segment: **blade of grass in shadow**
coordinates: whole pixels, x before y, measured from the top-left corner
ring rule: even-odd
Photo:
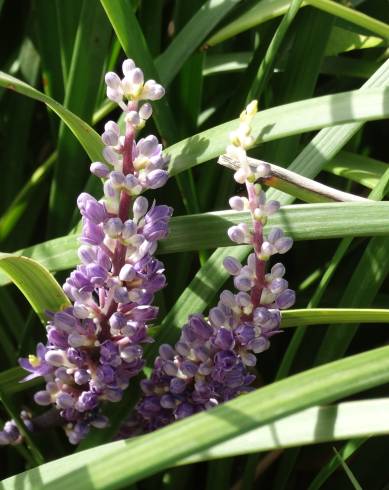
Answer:
[[[211,38],[207,40],[207,45],[213,46],[270,19],[284,14],[290,5],[290,0],[263,0],[257,3],[232,22],[215,33]],[[331,0],[306,0],[303,5],[309,5],[371,31],[385,39],[389,39],[389,25],[358,11],[340,4]]]
[[[291,0],[289,8],[283,17],[269,45],[266,53],[260,65],[256,76],[250,90],[247,95],[246,100],[247,103],[254,99],[260,98],[263,90],[266,85],[271,74],[272,74],[276,59],[277,54],[288,30],[299,10],[303,0]]]
[[[335,453],[335,456],[339,462],[347,476],[350,482],[355,490],[362,490],[361,486],[350,469],[345,462],[342,457],[338,452],[335,447],[333,449]]]
[[[56,20],[58,27],[58,31],[60,47],[60,57],[63,81],[64,81],[64,88],[68,85],[68,80],[71,67],[73,52],[77,30],[79,26],[79,22],[82,9],[85,7],[86,0],[68,0],[64,2],[60,0],[54,0],[56,15]]]
[[[307,490],[317,490],[322,487],[326,480],[338,469],[340,464],[338,459],[335,455],[320,471],[316,476],[309,486]],[[364,438],[362,439],[350,440],[339,450],[339,454],[342,456],[343,460],[346,460],[354,454],[368,439]]]
[[[8,209],[0,218],[0,240],[5,240],[14,229],[21,217],[25,212],[29,205],[30,200],[32,199],[36,192],[39,192],[40,186],[46,180],[51,169],[57,157],[57,153],[55,151],[50,157],[35,170],[31,177],[17,194]]]
[[[315,10],[310,7],[300,12],[293,26],[293,36],[289,37],[289,50],[282,70],[274,84],[275,90],[273,105],[277,105],[309,98],[313,96],[319,75],[321,64],[334,20],[331,16]],[[263,156],[283,166],[289,164],[298,153],[301,136],[297,135],[274,142],[265,145]],[[304,63],[299,62],[304,58]]]
[[[104,66],[111,34],[111,27],[100,4],[96,2],[91,5],[88,1],[83,3],[72,53],[72,59],[67,80],[64,106],[87,122],[91,121],[102,79]],[[84,152],[67,127],[61,122],[59,133],[57,150],[58,156],[54,168],[54,176],[52,180],[49,204],[49,216],[48,225],[49,235],[54,236],[67,231],[77,195],[81,192],[89,174]],[[83,68],[89,66],[88,71]]]
[[[0,71],[0,85],[8,89],[44,103],[58,115],[68,126],[83,146],[85,150],[88,154],[91,160],[96,161],[101,160],[101,152],[103,145],[99,136],[90,126],[70,111],[65,108],[61,104],[18,79],[4,73]]]
[[[42,67],[43,88],[45,93],[56,100],[62,102],[64,97],[64,83],[60,56],[57,55],[60,53],[60,47],[59,32],[57,20],[56,3],[52,0],[34,0],[33,4],[35,25],[34,26],[38,43]],[[56,122],[54,128],[58,128]]]
[[[189,21],[180,31],[167,48],[156,60],[155,65],[161,77],[162,82],[167,85],[170,83],[180,70],[184,63],[203,41],[210,32],[239,2],[239,0],[207,0],[201,8],[193,15]]]

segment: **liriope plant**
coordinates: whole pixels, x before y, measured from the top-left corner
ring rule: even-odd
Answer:
[[[0,443],[15,447],[2,449],[12,460],[19,453],[30,466],[43,463],[41,438],[48,437],[54,446],[44,448],[44,457],[59,456],[72,451],[61,432],[79,446],[74,455],[41,466],[3,482],[5,488],[13,488],[23,478],[26,485],[61,488],[120,488],[162,471],[158,484],[177,489],[182,478],[191,488],[248,487],[268,466],[276,474],[275,489],[284,487],[297,459],[297,452],[286,452],[279,465],[280,448],[387,433],[387,399],[319,406],[387,382],[387,353],[386,347],[312,369],[308,368],[343,356],[356,331],[356,323],[388,322],[384,293],[374,299],[387,273],[387,203],[372,202],[385,199],[388,177],[385,163],[364,156],[378,156],[378,132],[372,137],[366,131],[351,139],[366,121],[388,117],[386,47],[389,38],[384,18],[378,22],[370,5],[339,5],[329,0],[278,2],[264,0],[256,5],[224,0],[208,0],[200,8],[174,3],[168,40],[156,26],[166,13],[164,2],[100,2],[55,7],[49,24],[38,7],[44,94],[12,76],[16,74],[36,86],[36,70],[26,70],[26,59],[36,59],[28,41],[19,62],[4,67],[12,75],[0,74],[0,85],[45,103],[62,119],[57,148],[34,174],[26,187],[19,190],[17,170],[4,158],[4,193],[0,203],[13,199],[10,209],[0,217],[0,237],[5,251],[35,242],[27,238],[42,206],[43,189],[54,166],[48,210],[47,239],[72,229],[71,234],[10,254],[0,254],[1,285],[11,280],[22,290],[46,328],[35,354],[21,358],[21,366],[0,373],[0,398],[4,408]],[[32,349],[36,337],[32,314],[26,326],[2,287],[0,321],[11,320],[9,329],[0,324],[7,367]],[[284,266],[272,257],[287,251],[294,240],[344,238],[332,259],[331,245],[313,247],[302,243],[291,252],[298,267],[287,257],[288,277],[299,291],[299,304],[307,303],[309,309],[287,310],[295,301],[284,275]],[[354,452],[366,455],[365,440],[350,441],[311,483],[315,489],[340,465],[356,486],[356,480],[343,460]],[[64,125],[67,124],[93,161],[92,174],[77,202],[83,221],[76,230],[70,202],[79,194],[84,176],[81,150]],[[119,77],[112,71],[106,76],[108,101],[102,101],[101,74],[107,65],[111,71],[119,64],[119,42],[126,55],[143,67],[145,75],[128,59]],[[168,469],[173,466],[272,450],[261,462],[256,454],[237,460],[211,462],[198,468]],[[120,121],[106,123],[102,138],[82,119],[94,125],[114,109]],[[167,148],[164,153],[156,138],[140,133],[151,116]],[[74,266],[62,289],[42,264],[55,273]],[[345,183],[344,192],[311,181],[324,168],[329,185]],[[385,329],[382,327],[371,335],[369,346],[385,343]],[[260,98],[260,112],[250,103],[238,121],[228,121],[253,98]],[[50,58],[51,41],[61,40],[61,61]],[[305,325],[333,324],[314,358],[323,330]],[[71,32],[64,28],[79,18],[73,53],[71,53]],[[224,207],[230,195],[231,210],[179,216]],[[14,223],[24,222],[23,209],[30,223],[21,235]],[[219,162],[235,170],[235,176],[215,162],[205,163],[225,152]],[[351,89],[354,91],[311,98],[315,84],[316,94]],[[352,275],[347,273],[350,260],[362,256]],[[26,141],[21,124],[16,154]],[[311,141],[300,133],[322,129]],[[12,230],[19,236],[15,246],[6,240]],[[189,283],[198,255],[202,267]],[[338,303],[341,308],[314,308],[321,303]],[[317,289],[309,302],[306,295],[322,275]],[[107,58],[111,28],[117,37]],[[356,352],[362,345],[359,337],[348,352]],[[184,203],[171,192],[176,182]],[[162,56],[160,38],[170,42]],[[299,327],[288,345],[290,327]],[[30,120],[24,106],[19,121]],[[331,279],[339,265],[343,278]],[[51,131],[55,135],[57,122],[50,116]],[[317,204],[290,205],[294,199]],[[304,371],[281,380],[297,367]],[[366,235],[374,237],[362,253]],[[277,165],[290,163],[290,174]],[[42,225],[33,233],[41,241]],[[195,51],[204,42],[209,51]],[[45,76],[55,68],[57,79]],[[52,35],[58,22],[61,36]],[[247,159],[246,149],[253,147],[252,157]],[[359,91],[359,78],[368,80]],[[320,263],[311,258],[320,251]],[[221,247],[210,255],[207,249]]]

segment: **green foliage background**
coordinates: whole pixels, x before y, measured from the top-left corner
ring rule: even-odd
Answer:
[[[27,434],[23,446],[1,448],[0,488],[94,488],[243,490],[252,489],[382,488],[389,483],[388,437],[368,437],[389,433],[389,354],[388,339],[389,205],[384,201],[388,185],[389,47],[389,12],[387,0],[241,0],[0,0],[0,160],[1,164],[0,219],[0,419],[17,418],[20,406],[31,406],[31,396],[38,381],[19,384],[22,374],[16,359],[35,350],[35,343],[44,338],[44,310],[58,308],[66,302],[51,274],[61,283],[75,263],[79,217],[74,201],[83,189],[100,197],[99,183],[87,173],[90,161],[100,159],[101,143],[98,136],[107,118],[117,119],[121,113],[105,98],[103,74],[119,67],[124,57],[132,57],[149,78],[154,78],[167,86],[167,98],[156,103],[153,120],[146,130],[163,138],[170,161],[171,180],[165,188],[150,196],[175,208],[170,235],[159,248],[167,269],[168,287],[158,297],[161,324],[154,329],[155,342],[147,352],[148,371],[160,342],[174,341],[188,314],[207,310],[228,278],[220,263],[227,254],[242,259],[249,253],[246,246],[229,246],[225,229],[241,217],[226,211],[228,197],[239,191],[229,170],[216,163],[245,103],[257,97],[261,109],[253,124],[255,147],[250,154],[341,190],[370,199],[368,203],[310,203],[309,195],[298,195],[305,203],[286,193],[270,188],[267,193],[285,206],[276,219],[298,241],[287,259],[288,278],[298,297],[297,309],[283,316],[285,331],[259,359],[257,390],[212,411],[195,416],[144,437],[111,443],[115,430],[140,393],[135,380],[126,399],[109,409],[111,429],[93,432],[74,453],[60,431]]]

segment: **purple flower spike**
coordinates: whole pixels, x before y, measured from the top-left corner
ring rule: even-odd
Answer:
[[[227,150],[234,159],[241,161],[241,166],[235,174],[235,180],[240,184],[246,184],[247,197],[234,196],[228,201],[233,210],[250,212],[252,220],[251,228],[245,222],[228,228],[229,238],[237,244],[251,243],[254,249],[243,266],[235,257],[226,257],[222,263],[232,277],[237,293],[226,290],[221,293],[219,303],[209,311],[208,319],[199,314],[189,316],[187,324],[183,326],[180,337],[174,348],[167,345],[161,345],[150,379],[142,382],[143,397],[136,406],[136,412],[126,424],[127,432],[123,428],[123,434],[133,434],[136,423],[137,433],[151,431],[203,410],[207,410],[251,390],[250,384],[256,379],[249,371],[257,362],[257,355],[270,348],[270,337],[280,332],[281,310],[290,306],[295,302],[295,293],[288,288],[284,266],[278,262],[266,274],[266,261],[274,254],[287,252],[293,241],[279,228],[273,228],[265,239],[263,232],[268,216],[277,212],[280,206],[277,201],[266,202],[266,195],[255,181],[269,174],[269,165],[264,164],[252,170],[245,159],[247,145],[251,144],[250,123],[256,112],[256,103],[252,102],[240,116],[242,127],[231,135],[232,141]],[[154,215],[162,213],[156,207],[145,216],[144,232],[151,236],[159,230]],[[138,151],[147,151],[138,147]]]
[[[123,65],[124,79],[114,72],[106,73],[107,97],[118,104],[124,112],[125,131],[122,135],[118,124],[112,121],[106,122],[101,139],[104,145],[102,152],[103,162],[92,162],[91,172],[103,180],[103,199],[98,201],[88,193],[82,192],[77,200],[83,225],[78,254],[81,262],[66,280],[63,289],[73,305],[52,315],[47,326],[47,344],[38,344],[36,356],[20,359],[20,365],[30,373],[27,379],[43,376],[47,385],[35,394],[35,401],[42,406],[52,405],[64,421],[64,428],[71,444],[76,444],[87,435],[90,427],[104,428],[108,422],[102,411],[102,403],[120,401],[134,376],[139,374],[144,365],[142,344],[153,341],[148,334],[149,323],[157,317],[158,308],[151,304],[156,293],[165,286],[164,265],[153,257],[159,240],[167,236],[172,209],[167,206],[149,205],[148,199],[139,195],[146,190],[160,188],[168,180],[167,161],[162,153],[162,146],[154,135],[150,135],[136,142],[136,134],[152,114],[152,107],[148,102],[139,108],[139,100],[155,100],[163,95],[164,89],[153,80],[145,81],[143,73],[132,60],[126,60]],[[14,438],[0,430],[0,441],[13,442]],[[185,373],[193,372],[193,366],[185,364]]]

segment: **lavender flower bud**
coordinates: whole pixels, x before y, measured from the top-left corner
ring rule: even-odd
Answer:
[[[237,226],[233,226],[228,229],[228,235],[230,239],[236,243],[241,244],[246,243],[247,241],[247,232],[245,228],[247,228],[242,224],[241,224]]]
[[[123,224],[120,218],[109,218],[103,225],[104,232],[110,237],[113,238],[117,238],[121,233],[123,226]]]
[[[136,272],[134,268],[131,264],[125,264],[120,271],[119,275],[119,279],[122,281],[132,281],[136,276]]]
[[[157,169],[152,171],[148,174],[146,178],[148,187],[152,189],[156,189],[161,187],[165,185],[169,177],[167,171],[159,169]]]
[[[109,164],[114,165],[118,163],[118,155],[114,150],[114,149],[108,146],[104,148],[102,153],[104,158]]]
[[[133,206],[133,210],[134,220],[137,222],[146,214],[148,207],[149,204],[147,199],[142,196],[140,196],[135,199]]]
[[[116,189],[121,187],[124,184],[125,178],[123,173],[118,171],[114,171],[110,173],[109,177],[112,187],[116,188]]]
[[[282,229],[275,227],[273,228],[272,228],[268,236],[267,241],[273,244],[278,240],[283,237],[284,237],[284,233]]]
[[[121,83],[121,81],[119,77],[116,73],[112,72],[108,72],[105,76],[105,82],[108,87],[112,89],[117,89],[120,87]]]
[[[286,289],[281,295],[277,297],[276,302],[277,307],[281,309],[286,309],[292,307],[295,302],[296,296],[295,298],[295,293],[294,291],[290,289]]]
[[[214,326],[216,327],[220,327],[225,324],[226,318],[223,312],[220,308],[216,307],[215,307],[210,310],[209,315],[209,319]]]
[[[49,405],[53,402],[51,400],[51,396],[47,391],[41,390],[43,391],[39,391],[34,394],[34,400],[38,405],[45,406]]]
[[[91,173],[100,178],[106,178],[108,175],[110,170],[106,164],[99,162],[95,162],[90,165],[90,169]]]
[[[128,112],[125,119],[127,123],[131,124],[132,126],[137,127],[140,123],[140,117],[138,112],[134,111],[129,111],[131,112]]]
[[[165,94],[165,91],[163,87],[159,84],[158,84],[153,80],[148,80],[145,84],[142,91],[142,99],[157,100],[161,99]]]
[[[107,130],[109,131],[105,131],[102,135],[101,138],[104,144],[104,145],[111,146],[116,146],[118,143],[118,134],[115,132],[111,131]]]
[[[140,107],[139,112],[140,119],[147,120],[151,117],[152,113],[152,108],[151,104],[147,103],[145,103]]]
[[[104,126],[104,130],[106,131],[110,131],[114,133],[118,136],[120,135],[120,130],[119,125],[115,122],[111,120],[112,121],[108,121]]]
[[[161,344],[159,348],[159,355],[165,360],[171,360],[174,358],[175,354],[174,349],[168,344]]]
[[[238,260],[233,257],[224,257],[223,264],[224,268],[226,269],[229,274],[236,276],[240,271],[242,267],[242,265]]]
[[[278,253],[283,254],[290,250],[292,248],[293,244],[293,239],[289,237],[282,237],[275,242],[274,245],[276,248]]]
[[[130,73],[135,67],[136,66],[133,60],[131,59],[126,59],[122,64],[122,70],[124,75],[126,75]]]
[[[229,199],[229,204],[232,209],[238,211],[243,211],[245,207],[245,200],[242,198],[238,196],[234,196]]]
[[[275,278],[278,277],[283,277],[285,274],[285,268],[282,263],[276,263],[271,269],[271,276]]]
[[[267,202],[264,209],[267,216],[270,216],[274,214],[278,211],[280,207],[280,203],[279,202],[274,200],[271,200]]]

